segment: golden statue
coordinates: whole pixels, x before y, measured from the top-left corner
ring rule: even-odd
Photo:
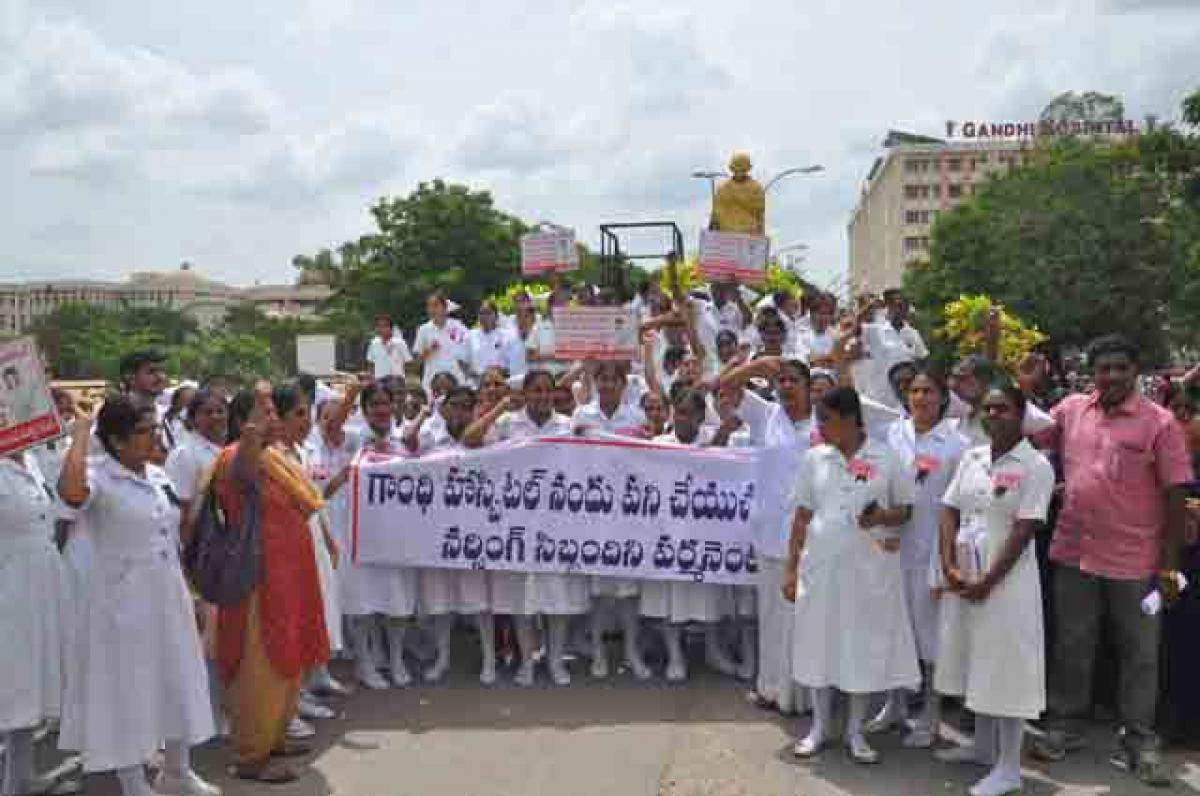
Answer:
[[[746,152],[736,152],[731,157],[729,167],[732,177],[724,181],[717,190],[713,199],[710,228],[717,231],[763,235],[765,231],[765,191],[761,184],[750,177],[751,159]]]

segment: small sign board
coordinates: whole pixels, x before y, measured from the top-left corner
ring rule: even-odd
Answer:
[[[522,274],[533,275],[574,270],[580,265],[574,230],[556,228],[531,232],[521,236]]]
[[[759,283],[765,278],[769,249],[769,239],[765,236],[749,234],[702,230],[700,237],[699,271],[704,278],[714,282],[734,280],[749,283]]]
[[[554,337],[555,341],[554,358],[562,360],[635,360],[638,355],[638,332],[636,319],[632,308],[620,306],[588,307],[568,307],[556,308],[554,315]]]
[[[336,369],[336,339],[334,335],[328,334],[312,334],[310,335],[298,335],[296,339],[297,367],[298,372],[311,374],[317,376],[327,376],[333,374]]]
[[[32,338],[22,338],[0,344],[0,455],[7,455],[42,443],[61,436],[65,431],[53,401],[37,346]]]

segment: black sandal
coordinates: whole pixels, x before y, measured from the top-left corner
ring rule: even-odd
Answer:
[[[239,779],[259,782],[266,784],[286,784],[298,780],[297,772],[286,766],[268,764],[251,767],[243,766],[235,766],[232,773]]]

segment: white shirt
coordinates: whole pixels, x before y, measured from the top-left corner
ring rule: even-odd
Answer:
[[[422,381],[424,387],[428,391],[433,378],[437,373],[444,372],[453,376],[459,384],[464,384],[466,379],[460,363],[468,358],[467,338],[469,330],[456,318],[446,318],[441,326],[437,326],[431,321],[426,321],[418,329],[414,345],[415,352],[420,356],[430,352],[424,362]],[[435,341],[437,346],[434,351]]]
[[[862,325],[862,337],[863,357],[851,364],[851,369],[856,389],[876,401],[891,407],[898,407],[901,401],[894,393],[887,377],[890,369],[900,362],[913,361],[913,355],[890,323],[867,323]]]
[[[917,435],[912,419],[904,418],[894,423],[888,430],[887,441],[915,483],[915,499],[913,517],[901,532],[901,556],[905,570],[937,572],[938,552],[938,527],[942,498],[955,473],[968,441],[958,430],[956,421],[945,418],[923,435]]]
[[[913,327],[906,322],[897,333],[901,340],[908,349],[914,360],[922,360],[928,358],[929,352],[918,330]]]
[[[503,329],[498,326],[489,332],[479,328],[471,329],[468,336],[469,365],[477,380],[487,369],[498,366],[505,369],[510,377],[523,376],[527,369],[524,346],[513,330]]]
[[[0,561],[5,560],[5,547],[22,540],[26,543],[44,544],[53,539],[56,511],[51,489],[44,478],[33,456],[28,450],[19,455],[20,463],[5,457],[0,458]],[[15,606],[6,606],[11,610]]]
[[[809,359],[831,357],[835,343],[835,337],[831,328],[826,328],[822,333],[810,329],[800,335],[800,344],[806,350]]]
[[[741,402],[736,409],[737,416],[744,422],[754,445],[760,447],[798,446],[802,449],[807,449],[812,443],[817,441],[815,422],[811,414],[798,421],[793,421],[782,404],[768,401],[747,388],[743,394]]]
[[[498,418],[494,426],[498,440],[505,440],[542,436],[559,437],[572,436],[573,424],[571,418],[553,411],[541,426],[535,423],[525,410],[506,412]]]
[[[370,342],[367,352],[367,359],[372,365],[375,378],[379,379],[388,376],[399,376],[403,377],[406,364],[413,359],[411,352],[402,335],[398,329],[394,329],[391,338],[385,343],[380,336],[375,336]]]
[[[640,408],[624,401],[619,402],[615,411],[611,416],[605,414],[597,400],[578,407],[574,412],[573,421],[576,431],[587,434],[600,433],[631,437],[643,437],[646,419]]]
[[[180,500],[190,502],[196,498],[203,475],[213,463],[221,451],[221,447],[211,442],[199,434],[188,433],[170,453],[164,467],[175,488]]]
[[[139,475],[127,469],[107,454],[97,465],[88,467],[89,496],[78,512],[86,517],[90,534],[94,540],[98,561],[143,561],[178,568],[177,548],[180,519],[179,497],[165,470],[152,464],[146,464],[144,475]]]
[[[994,462],[990,445],[975,447],[964,453],[960,464],[941,502],[960,511],[959,540],[972,544],[980,551],[983,571],[987,571],[999,555],[1016,521],[1023,520],[1045,521],[1055,482],[1053,467],[1025,439]],[[1032,545],[1023,553],[1032,555]]]

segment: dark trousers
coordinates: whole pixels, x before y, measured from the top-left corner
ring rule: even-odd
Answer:
[[[1140,604],[1149,589],[1145,580],[1115,580],[1087,574],[1074,567],[1059,565],[1054,568],[1055,640],[1048,697],[1050,726],[1070,732],[1081,732],[1090,712],[1096,653],[1102,630],[1111,638],[1116,653],[1118,668],[1117,708],[1122,724],[1138,744],[1144,747],[1157,745],[1154,727],[1158,690],[1159,645],[1160,620],[1142,613]]]

